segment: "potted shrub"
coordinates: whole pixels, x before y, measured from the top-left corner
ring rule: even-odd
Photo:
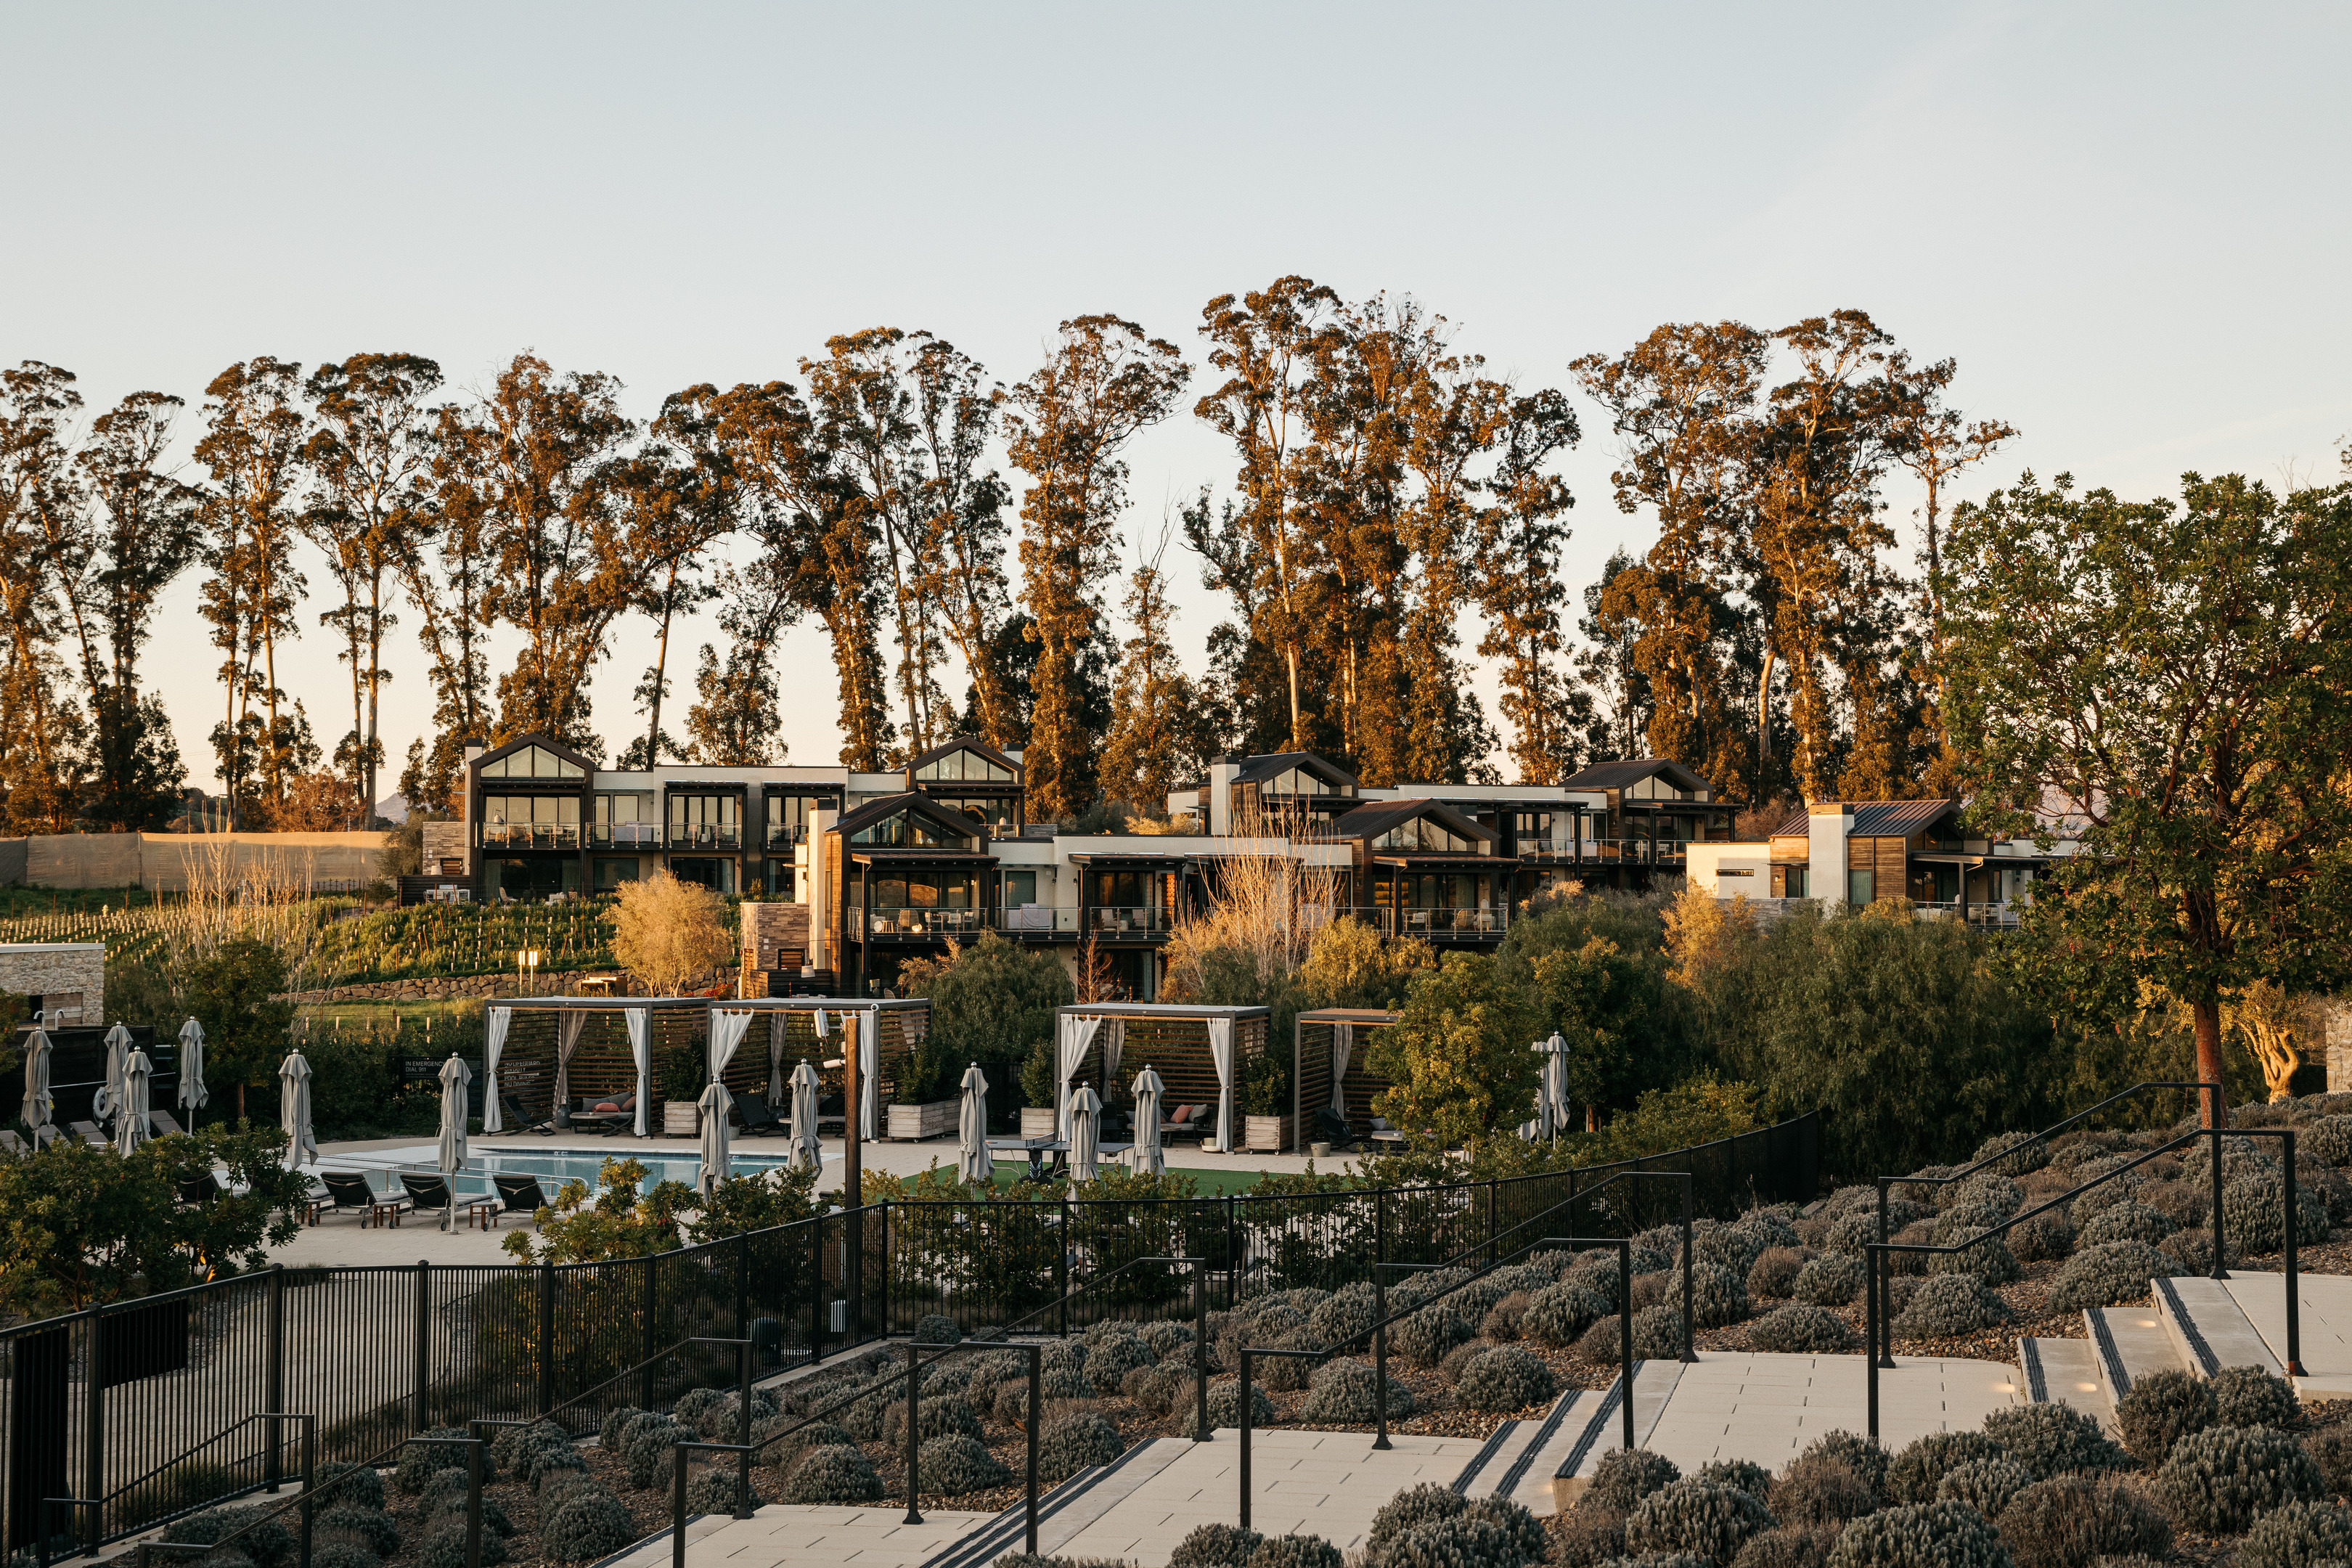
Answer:
[[[1243,1147],[1256,1152],[1277,1152],[1291,1147],[1295,1130],[1295,1117],[1287,1113],[1290,1103],[1288,1075],[1285,1062],[1269,1052],[1255,1058],[1246,1068],[1240,1098],[1243,1115]]]
[[[656,1051],[653,1085],[660,1104],[659,1127],[664,1135],[695,1137],[700,1133],[697,1103],[708,1077],[702,1051],[692,1044],[683,1044]]]

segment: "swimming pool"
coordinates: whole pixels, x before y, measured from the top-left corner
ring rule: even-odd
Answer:
[[[635,1158],[648,1168],[648,1184],[668,1179],[693,1185],[700,1174],[698,1152],[551,1147],[524,1151],[502,1147],[472,1151],[452,1184],[458,1199],[495,1196],[491,1177],[501,1173],[535,1176],[551,1201],[562,1183],[576,1179],[594,1190],[604,1160]],[[399,1172],[437,1172],[437,1146],[432,1142],[416,1145],[349,1152],[324,1159],[307,1169],[358,1172],[380,1193],[400,1191]],[[751,1153],[730,1151],[730,1169],[735,1174],[758,1174],[790,1163],[786,1153]],[[829,1162],[842,1158],[837,1151],[825,1156]]]

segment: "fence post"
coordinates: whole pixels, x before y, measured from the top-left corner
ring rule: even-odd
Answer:
[[[1692,1238],[1693,1211],[1692,1175],[1686,1172],[1681,1174],[1683,1272],[1683,1314],[1685,1330],[1682,1361],[1686,1363],[1696,1363],[1693,1279],[1694,1265]]]
[[[1874,1443],[1877,1441],[1879,1422],[1880,1319],[1879,1272],[1881,1256],[1875,1245],[1864,1247],[1866,1269],[1865,1285],[1867,1415],[1867,1435]]]
[[[481,1544],[483,1526],[482,1491],[484,1442],[477,1436],[467,1447],[468,1489],[466,1523],[467,1568],[482,1568]]]
[[[282,1470],[282,1424],[277,1414],[284,1409],[284,1374],[285,1354],[284,1289],[285,1272],[283,1263],[271,1265],[266,1285],[266,1330],[268,1360],[265,1383],[265,1409],[270,1413],[265,1422],[266,1461],[264,1491],[273,1494],[279,1490]]]
[[[1057,1333],[1066,1338],[1068,1332],[1068,1303],[1071,1244],[1070,1209],[1066,1189],[1066,1194],[1057,1201],[1059,1225],[1057,1234],[1056,1262],[1057,1300],[1056,1306]],[[1036,1418],[1033,1408],[1032,1418]]]
[[[640,1408],[650,1410],[655,1405],[656,1380],[654,1361],[657,1347],[656,1262],[659,1254],[649,1254],[643,1260],[641,1377]]]
[[[1028,1401],[1025,1426],[1025,1481],[1026,1551],[1033,1558],[1037,1554],[1039,1521],[1038,1506],[1038,1466],[1042,1403],[1042,1345],[1033,1344],[1028,1347]]]
[[[917,1507],[919,1479],[919,1387],[920,1373],[919,1344],[911,1339],[907,1347],[907,1387],[904,1436],[904,1458],[907,1509],[903,1523],[919,1524],[923,1521]],[[1042,1412],[1033,1406],[1029,1413],[1030,1424],[1034,1426],[1042,1420]]]
[[[302,1415],[303,1430],[300,1467],[301,1496],[299,1500],[299,1551],[298,1568],[311,1568],[314,1503],[316,1417],[314,1414]]]
[[[2284,1195],[2286,1208],[2284,1243],[2286,1303],[2287,1373],[2290,1378],[2306,1375],[2300,1361],[2298,1257],[2299,1205],[2296,1174],[2295,1133],[2291,1130],[2284,1130]]]
[[[1242,1529],[1248,1530],[1251,1521],[1251,1490],[1252,1384],[1251,1381],[1252,1352],[1245,1345],[1239,1352],[1239,1426],[1240,1438],[1239,1474],[1240,1491],[1239,1523]]]
[[[881,1238],[879,1247],[881,1275],[881,1335],[887,1338],[893,1329],[892,1306],[892,1247],[889,1204],[886,1199],[880,1206]]]
[[[552,1264],[541,1264],[540,1272],[538,1326],[539,1360],[537,1413],[543,1417],[554,1407],[555,1370],[553,1339],[554,1311],[554,1269]]]
[[[824,1220],[821,1212],[811,1223],[812,1243],[811,1261],[812,1276],[810,1297],[810,1362],[813,1366],[821,1361],[825,1327],[824,1320],[824,1290],[823,1280],[823,1263]]]
[[[2224,1173],[2223,1129],[2221,1124],[2222,1111],[2217,1096],[2210,1096],[2213,1101],[2212,1117],[2214,1124],[2210,1130],[2211,1159],[2212,1268],[2210,1279],[2224,1281],[2230,1278],[2226,1265],[2227,1246],[2223,1198]]]
[[[85,1424],[86,1453],[85,1495],[91,1500],[102,1500],[105,1494],[104,1476],[105,1353],[102,1308],[93,1307],[89,1312],[90,1338]],[[103,1507],[94,1506],[82,1510],[90,1521],[86,1531],[89,1550],[93,1555],[99,1550],[103,1535]],[[47,1513],[42,1514],[42,1540],[47,1540]]]
[[[1891,1282],[1882,1258],[1880,1267],[1870,1271],[1866,1277],[1868,1287],[1874,1294],[1873,1321],[1885,1331],[1884,1337],[1875,1331],[1869,1335],[1866,1352],[1875,1364],[1892,1367],[1891,1344]],[[1877,1241],[1884,1246],[1890,1241],[1888,1214],[1889,1179],[1878,1177]]]
[[[739,1464],[738,1487],[734,1516],[739,1519],[750,1519],[752,1511],[752,1496],[750,1484],[751,1418],[751,1394],[752,1390],[751,1347],[748,1336],[739,1347],[739,1417],[738,1424]]]
[[[415,1378],[415,1408],[412,1425],[414,1429],[421,1432],[430,1426],[429,1414],[431,1373],[431,1266],[428,1260],[420,1260],[415,1267],[414,1340]]]
[[[1238,1279],[1240,1268],[1240,1253],[1236,1224],[1235,1199],[1229,1194],[1224,1198],[1225,1218],[1225,1242],[1228,1279],[1227,1310],[1232,1310],[1239,1303]]]
[[[1385,1291],[1385,1263],[1375,1263],[1376,1326],[1373,1331],[1376,1383],[1376,1438],[1372,1446],[1375,1450],[1391,1449],[1388,1430],[1387,1316]]]
[[[1210,1441],[1212,1436],[1208,1422],[1207,1386],[1210,1375],[1207,1338],[1207,1258],[1200,1257],[1193,1259],[1195,1322],[1195,1363],[1196,1416],[1195,1442]]]
[[[750,1331],[748,1295],[748,1233],[739,1233],[737,1238],[736,1300],[736,1337],[748,1340]]]
[[[1485,1251],[1486,1266],[1492,1268],[1496,1255],[1498,1182],[1491,1178],[1487,1184],[1486,1205],[1486,1235]]]

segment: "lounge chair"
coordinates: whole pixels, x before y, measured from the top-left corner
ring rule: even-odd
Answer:
[[[549,1206],[547,1198],[535,1177],[520,1174],[494,1174],[491,1179],[502,1203],[504,1212],[533,1215],[539,1208]]]
[[[354,1212],[361,1216],[362,1226],[380,1226],[388,1221],[396,1226],[401,1215],[410,1205],[405,1196],[378,1194],[362,1174],[351,1172],[320,1172],[320,1178],[334,1213]]]
[[[37,1150],[44,1149],[58,1142],[64,1135],[54,1124],[46,1123],[33,1130],[34,1147]]]
[[[515,1094],[502,1092],[499,1098],[509,1131],[515,1132],[535,1131],[542,1135],[552,1135],[555,1130],[551,1118],[533,1118],[525,1109],[519,1098]]]
[[[742,1131],[745,1136],[779,1135],[789,1131],[787,1121],[780,1118],[763,1097],[740,1091],[730,1091],[735,1110],[742,1124]]]
[[[404,1171],[400,1173],[400,1179],[408,1197],[418,1210],[445,1209],[453,1205],[452,1195],[445,1179],[438,1173],[416,1173]]]
[[[19,1159],[29,1157],[32,1150],[12,1131],[0,1128],[0,1149]]]
[[[635,1094],[632,1091],[623,1095],[604,1097],[582,1097],[572,1112],[571,1122],[574,1129],[601,1126],[608,1135],[625,1127],[635,1127]]]
[[[171,1113],[164,1110],[153,1110],[149,1113],[151,1127],[156,1135],[182,1135],[184,1131]]]
[[[1163,1144],[1174,1140],[1189,1140],[1197,1143],[1203,1138],[1209,1121],[1213,1114],[1213,1108],[1202,1105],[1179,1105],[1160,1125],[1160,1140]]]
[[[180,1179],[177,1184],[177,1194],[181,1202],[193,1205],[201,1205],[226,1194],[215,1172],[207,1170],[197,1175]]]
[[[85,1143],[94,1147],[107,1146],[110,1142],[105,1134],[94,1122],[88,1121],[75,1121],[68,1123],[70,1131]]]

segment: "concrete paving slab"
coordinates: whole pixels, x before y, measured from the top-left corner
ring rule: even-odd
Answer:
[[[2186,1364],[2156,1309],[2149,1305],[2085,1310],[2084,1317],[2103,1392],[2111,1407],[2118,1405],[2136,1382],[2157,1372],[2180,1370]]]
[[[2283,1366],[2232,1292],[2230,1282],[2194,1277],[2184,1277],[2153,1281],[2158,1315],[2175,1343],[2183,1366],[2208,1378],[2227,1366],[2255,1365],[2283,1375]]]
[[[2094,1348],[2089,1341],[2063,1339],[2020,1340],[2020,1363],[2024,1380],[2022,1388],[2026,1403],[2060,1402],[2094,1417],[2112,1433],[2119,1431]]]
[[[2293,1380],[2303,1397],[2317,1401],[2352,1399],[2352,1278],[2298,1273],[2300,1362],[2305,1373]],[[2271,1353],[2279,1368],[2288,1364],[2284,1274],[2235,1270],[2223,1287]]]
[[[748,1521],[709,1517],[688,1522],[686,1560],[692,1568],[782,1568],[786,1565],[857,1563],[862,1568],[912,1568],[993,1519],[995,1515],[942,1510],[926,1513],[920,1525],[905,1524],[903,1500],[897,1505],[823,1508],[765,1503]],[[605,1568],[667,1568],[673,1547],[665,1531],[608,1563]]]

